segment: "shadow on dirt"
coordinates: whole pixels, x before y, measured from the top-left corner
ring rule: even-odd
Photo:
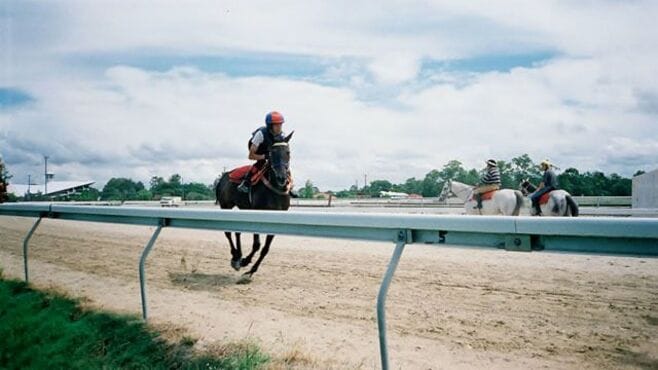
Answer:
[[[238,281],[239,277],[233,275],[219,274],[189,273],[169,273],[169,279],[174,285],[181,286],[191,290],[204,291],[209,291],[216,290],[217,287],[234,286]]]

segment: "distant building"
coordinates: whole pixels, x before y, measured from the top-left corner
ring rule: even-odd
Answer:
[[[409,198],[410,195],[406,193],[400,192],[384,191],[380,191],[380,197],[384,198],[399,199],[404,199]]]
[[[25,184],[16,184],[10,183],[8,189],[8,193],[12,193],[18,197],[25,197],[28,193],[33,194],[41,193],[43,195],[49,196],[53,198],[60,197],[70,196],[78,194],[84,190],[89,189],[91,185],[95,183],[94,181],[48,181],[47,191],[49,192],[45,193],[45,189],[43,184],[33,184],[29,185]]]
[[[658,169],[638,176],[633,177],[632,182],[632,208],[658,208]]]

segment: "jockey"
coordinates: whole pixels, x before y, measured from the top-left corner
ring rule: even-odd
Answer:
[[[493,158],[486,161],[486,167],[481,177],[479,182],[473,190],[473,195],[477,202],[477,206],[473,209],[482,209],[482,194],[492,191],[500,189],[501,183],[501,178],[499,170],[497,166],[497,162]]]
[[[557,177],[555,173],[552,169],[553,165],[546,159],[540,163],[540,167],[544,172],[542,180],[538,188],[530,197],[532,201],[532,205],[535,209],[537,217],[542,214],[539,202],[540,197],[545,194],[558,188],[558,181]]]
[[[282,114],[276,111],[272,111],[266,115],[265,122],[265,126],[259,128],[252,133],[252,136],[248,143],[249,152],[248,157],[251,160],[256,160],[255,167],[261,169],[265,166],[271,147],[275,142],[283,140],[285,136],[282,130],[282,125],[284,121]],[[248,193],[251,185],[251,180],[250,178],[252,174],[250,169],[245,175],[241,182],[238,186],[238,190],[242,192]]]

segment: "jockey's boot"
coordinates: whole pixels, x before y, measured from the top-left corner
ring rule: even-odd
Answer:
[[[538,201],[536,201],[533,205],[533,207],[535,211],[535,216],[542,216],[542,212]]]
[[[238,191],[245,193],[249,193],[250,188],[249,183],[251,181],[245,180],[243,179],[241,183],[237,186]]]
[[[293,198],[299,198],[299,194],[295,191],[291,189],[289,192],[290,197]]]
[[[245,174],[242,179],[241,183],[237,186],[238,191],[246,193],[249,193],[251,184],[251,176],[252,168],[250,168]]]
[[[476,208],[475,206],[474,209],[482,209],[483,205],[482,204],[482,194],[478,193],[476,195],[475,193],[475,198],[477,202]]]

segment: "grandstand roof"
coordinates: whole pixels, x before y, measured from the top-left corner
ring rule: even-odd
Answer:
[[[32,195],[40,192],[45,195],[55,195],[59,193],[72,191],[78,188],[88,186],[95,183],[95,181],[53,181],[48,183],[48,194],[44,193],[44,184],[33,184],[29,186],[29,190]],[[8,187],[8,193],[12,193],[17,196],[23,196],[28,193],[28,184],[16,184],[10,183]]]

